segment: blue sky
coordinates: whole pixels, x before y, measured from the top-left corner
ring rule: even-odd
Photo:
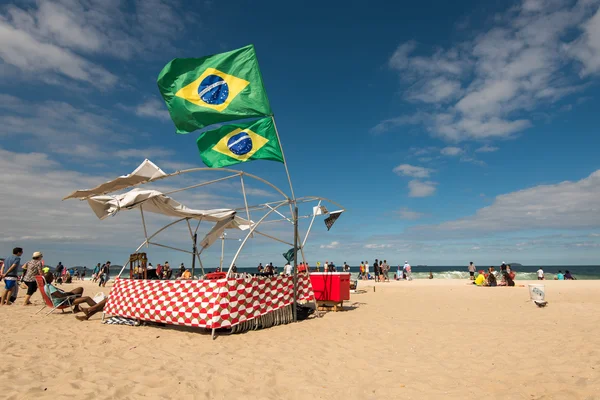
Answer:
[[[147,157],[169,172],[202,164],[195,146],[196,134],[177,135],[154,82],[162,67],[174,57],[200,57],[254,43],[297,196],[318,195],[341,202],[347,210],[329,233],[319,219],[305,249],[309,261],[357,262],[377,258],[433,265],[497,264],[503,260],[532,264],[597,264],[600,244],[600,168],[597,161],[600,58],[600,1],[531,0],[490,4],[439,1],[415,3],[363,2],[233,2],[111,1],[31,0],[2,5],[0,15],[0,160],[3,176],[1,255],[20,244],[29,253],[42,250],[48,263],[89,265],[109,259],[118,264],[144,239],[137,214],[129,211],[99,222],[84,202],[59,200],[75,189],[87,188],[132,170]],[[231,182],[201,193],[173,196],[192,208],[239,206],[240,190]],[[281,265],[286,246],[259,238],[252,240],[239,264],[248,266],[271,261]],[[287,188],[283,167],[273,162],[259,161],[238,167]],[[157,248],[149,248],[151,261],[189,262],[187,256]],[[251,184],[252,202],[278,199],[259,184]],[[187,248],[186,227],[163,238],[167,243]],[[217,176],[196,174],[162,185],[165,189]],[[290,226],[273,224],[271,234],[288,239]],[[213,248],[204,255],[207,267],[218,263],[219,249]],[[231,257],[234,245],[227,241],[226,254]],[[308,220],[302,220],[301,231],[305,232]]]

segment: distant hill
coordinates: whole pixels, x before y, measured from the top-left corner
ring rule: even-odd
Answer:
[[[518,263],[514,263],[510,262],[512,263],[506,263],[511,266],[515,266],[519,267],[523,266],[522,264]]]

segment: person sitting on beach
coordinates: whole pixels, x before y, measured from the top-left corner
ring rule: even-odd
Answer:
[[[91,307],[97,304],[93,299],[88,296],[83,297],[84,288],[78,287],[66,292],[52,285],[53,279],[54,279],[53,274],[49,273],[44,275],[45,281],[46,279],[45,291],[50,297],[58,299],[65,298],[71,296],[81,296],[73,300],[72,304],[74,307],[72,312],[77,313],[81,311],[79,305],[85,303]]]
[[[501,282],[498,283],[498,286],[515,286],[513,279],[509,273],[505,271],[505,272],[502,273],[502,277]]]
[[[486,278],[483,270],[479,270],[481,271],[478,271],[478,274],[473,283],[474,284],[478,286],[483,286],[486,281]]]
[[[69,271],[67,269],[65,274],[64,281],[67,285],[68,284],[72,283],[72,277]]]
[[[192,278],[192,275],[189,269],[184,269],[183,273],[178,277],[177,276],[176,280],[188,280]]]
[[[564,275],[564,279],[567,280],[576,280],[571,274],[569,270],[566,270]]]
[[[80,316],[76,316],[77,320],[83,321],[87,320],[92,316],[99,312],[102,312],[106,304],[107,300],[106,297],[105,299],[99,302],[92,305],[88,308],[80,308],[80,311],[84,313],[86,315]]]
[[[563,274],[561,270],[559,270],[555,278],[555,280],[563,280],[565,279]]]
[[[489,272],[486,278],[485,284],[483,285],[493,287],[497,286],[497,281],[494,269],[494,267],[490,267],[488,271]]]

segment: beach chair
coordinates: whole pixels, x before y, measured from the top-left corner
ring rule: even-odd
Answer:
[[[36,314],[40,313],[43,309],[47,307],[51,309],[46,315],[47,316],[56,310],[61,310],[64,314],[64,309],[70,308],[73,313],[73,307],[72,303],[75,298],[79,297],[78,295],[74,295],[63,298],[52,298],[46,291],[46,281],[44,277],[39,274],[36,278],[37,284],[45,304]]]

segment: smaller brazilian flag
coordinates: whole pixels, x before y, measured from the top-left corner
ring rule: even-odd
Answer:
[[[272,114],[262,80],[253,44],[229,52],[198,58],[183,58],[175,59],[168,63],[159,74],[157,81],[159,90],[167,105],[171,117],[177,129],[177,133],[188,133],[214,124],[247,118],[268,116]]]
[[[204,164],[211,168],[219,168],[253,160],[261,159],[284,162],[283,155],[272,118],[268,117],[253,121],[227,124],[217,129],[204,132],[197,140],[197,145]]]

